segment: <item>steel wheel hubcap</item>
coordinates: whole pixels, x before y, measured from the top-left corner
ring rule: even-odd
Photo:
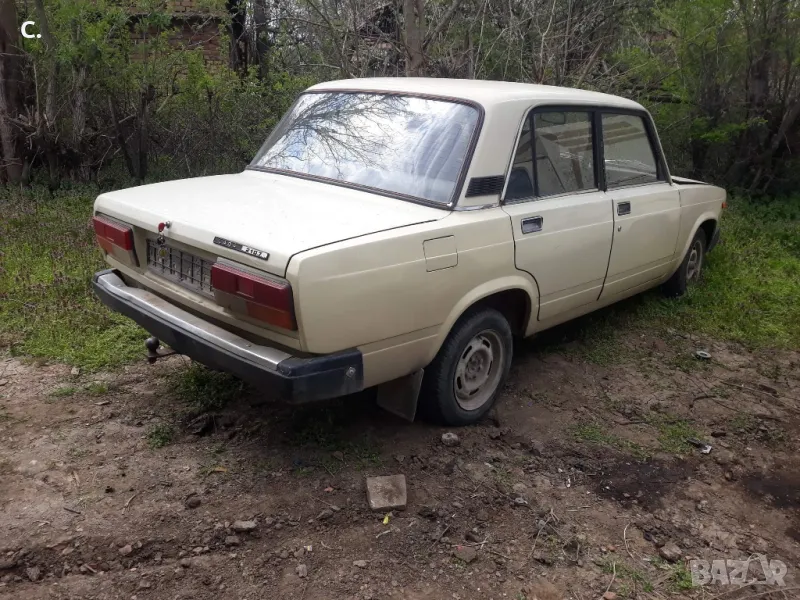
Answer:
[[[463,350],[456,367],[453,385],[456,402],[465,410],[475,410],[490,400],[498,385],[502,366],[505,358],[504,349],[499,337],[495,332],[488,330],[478,334],[469,341]]]
[[[687,281],[698,279],[702,263],[703,256],[702,255],[702,245],[699,240],[695,242],[690,250],[689,258],[687,264],[687,271],[686,275]]]

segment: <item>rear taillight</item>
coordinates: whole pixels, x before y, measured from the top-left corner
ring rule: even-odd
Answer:
[[[254,275],[227,265],[216,263],[211,270],[211,283],[218,303],[235,312],[246,314],[251,317],[285,329],[296,330],[297,326],[294,314],[292,291],[289,284]]]
[[[96,235],[97,242],[104,251],[118,259],[129,264],[136,264],[135,252],[132,227],[102,216],[94,216],[92,219],[93,225]]]

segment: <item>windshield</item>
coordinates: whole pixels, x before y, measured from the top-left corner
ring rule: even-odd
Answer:
[[[479,119],[478,110],[472,106],[446,101],[388,94],[328,92],[304,94],[267,139],[250,166],[297,173],[340,181],[445,204],[453,200],[458,180],[465,162],[470,141]]]

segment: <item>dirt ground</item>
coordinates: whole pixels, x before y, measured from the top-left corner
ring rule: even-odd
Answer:
[[[800,353],[753,353],[728,345],[671,331],[659,338],[633,333],[614,345],[624,350],[608,360],[588,360],[580,341],[545,350],[535,341],[518,344],[511,377],[492,417],[480,425],[455,431],[461,444],[451,447],[440,442],[445,429],[421,423],[407,424],[375,408],[366,395],[304,409],[278,408],[252,393],[199,420],[171,393],[170,376],[187,365],[177,356],[150,366],[141,362],[111,374],[72,374],[68,366],[0,357],[0,598],[193,599],[227,598],[464,600],[471,599],[555,600],[561,598],[798,598],[800,557],[800,459],[796,454],[800,421]],[[755,583],[691,588],[688,559],[743,559],[760,553],[786,563],[785,587]],[[369,512],[365,493],[365,477],[404,473],[408,487],[408,508],[388,515]],[[708,455],[685,442],[694,436],[713,445]],[[765,579],[756,559],[748,577]],[[697,349],[708,350],[711,361],[694,358]]]

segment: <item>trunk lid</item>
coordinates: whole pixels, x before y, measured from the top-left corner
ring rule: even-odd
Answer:
[[[157,233],[159,223],[170,222],[170,227],[163,232],[167,242],[174,240],[283,277],[291,257],[300,252],[344,240],[377,232],[440,219],[450,214],[447,210],[424,206],[359,190],[287,176],[246,170],[239,174],[194,178],[147,185],[101,194],[95,202],[95,210],[152,233]],[[226,246],[225,241],[245,247],[243,252]],[[252,253],[268,253],[266,260],[245,252],[249,248]]]

